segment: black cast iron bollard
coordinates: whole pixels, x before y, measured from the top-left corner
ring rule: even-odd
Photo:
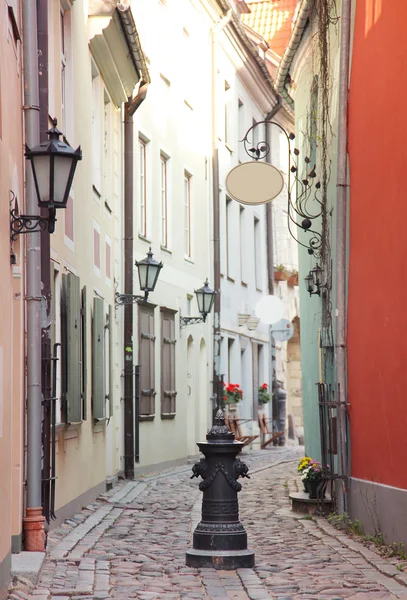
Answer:
[[[235,441],[234,435],[225,424],[223,410],[218,410],[216,415],[215,424],[206,436],[207,441],[198,443],[199,450],[206,456],[193,466],[193,477],[202,477],[199,487],[203,493],[202,512],[202,519],[195,529],[193,536],[193,548],[186,553],[186,566],[201,568],[210,567],[217,569],[232,570],[239,568],[250,568],[254,566],[254,552],[247,548],[247,534],[239,519],[237,494],[241,489],[241,484],[236,480],[240,477],[247,477],[248,467],[236,457],[243,447],[243,443]]]

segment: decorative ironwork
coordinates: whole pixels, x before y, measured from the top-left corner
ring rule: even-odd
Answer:
[[[11,240],[15,241],[18,235],[22,234],[33,233],[46,230],[50,220],[46,217],[26,215],[18,215],[15,208],[10,213],[11,217],[11,221],[10,225],[11,229]]]
[[[287,221],[289,233],[297,243],[307,249],[309,254],[320,258],[322,247],[322,238],[320,233],[312,228],[313,220],[322,216],[322,201],[320,197],[321,184],[317,177],[316,164],[312,164],[311,158],[304,156],[305,170],[305,176],[300,176],[298,165],[298,159],[300,152],[297,148],[291,149],[291,142],[296,138],[293,133],[288,134],[284,128],[277,122],[267,120],[263,120],[252,125],[247,131],[242,141],[247,155],[256,161],[266,158],[269,154],[271,149],[267,141],[260,141],[255,144],[249,140],[256,127],[264,125],[275,125],[287,138],[288,152],[287,193],[288,199]],[[294,225],[310,236],[307,244],[300,241],[293,229]]]
[[[191,324],[195,324],[202,323],[206,322],[206,317],[184,317],[180,316],[180,327],[181,329]]]
[[[148,299],[148,291],[146,291],[144,296],[127,294],[121,294],[117,292],[115,296],[115,303],[116,307],[131,304],[147,303]]]

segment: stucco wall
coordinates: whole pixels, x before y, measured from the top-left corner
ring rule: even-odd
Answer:
[[[404,267],[407,250],[407,239],[402,231],[407,209],[403,200],[405,184],[404,176],[405,164],[404,135],[406,77],[405,60],[407,41],[404,33],[407,11],[405,4],[374,3],[363,0],[356,3],[349,109],[350,201],[350,251],[349,274],[348,351],[349,412],[352,452],[352,477],[405,489],[407,485],[407,473],[405,467],[406,442],[405,393],[407,382],[407,372],[405,368],[406,347],[404,331],[406,321]],[[379,76],[372,76],[371,65]]]
[[[22,445],[23,397],[24,384],[22,350],[24,342],[24,332],[22,324],[23,304],[22,274],[23,242],[22,238],[12,245],[16,262],[15,266],[10,266],[10,203],[14,197],[18,199],[20,211],[24,213],[23,184],[22,123],[21,64],[20,43],[15,41],[7,10],[7,4],[3,2],[0,13],[0,53],[2,60],[0,95],[0,279],[0,456],[0,597],[3,597],[8,582],[12,536],[19,536],[21,532],[22,483],[23,475]]]

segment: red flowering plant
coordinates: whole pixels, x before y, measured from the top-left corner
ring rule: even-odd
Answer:
[[[264,383],[259,387],[258,392],[258,404],[261,405],[267,404],[270,400],[270,395],[268,392],[268,383]]]
[[[243,397],[243,392],[241,389],[239,384],[234,384],[230,383],[228,384],[224,383],[224,401],[229,404],[235,404],[239,402]]]

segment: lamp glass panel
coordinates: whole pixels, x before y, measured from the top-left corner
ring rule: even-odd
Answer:
[[[198,306],[198,310],[201,314],[205,312],[204,301],[204,293],[201,291],[197,291],[196,293],[196,297]]]
[[[210,293],[206,293],[205,295],[204,293],[204,312],[206,313],[210,313],[211,311],[214,299],[214,294]]]
[[[32,168],[35,173],[38,187],[38,192],[39,196],[38,201],[42,203],[48,203],[50,200],[50,160],[51,160],[49,155],[37,155],[32,157]]]
[[[66,194],[67,188],[69,182],[72,166],[73,158],[70,156],[54,156],[54,196],[53,200],[56,205],[64,205],[64,197],[69,198]]]
[[[144,291],[149,288],[147,286],[147,282],[148,268],[146,264],[142,263],[138,265],[138,271],[140,288],[143,292]]]
[[[148,267],[147,282],[147,289],[151,291],[153,291],[158,277],[158,274],[160,270],[160,266],[158,265],[149,265]]]

